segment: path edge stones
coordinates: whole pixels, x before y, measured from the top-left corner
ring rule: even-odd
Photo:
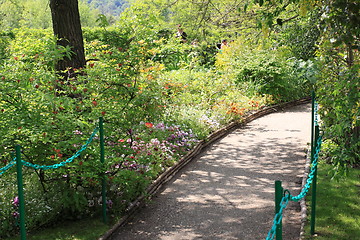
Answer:
[[[305,197],[300,200],[300,208],[301,220],[300,233],[299,240],[303,240],[305,236],[305,227],[307,220],[307,207]],[[303,189],[305,186],[307,182],[308,176],[310,172],[311,158],[311,148],[308,148],[307,151],[306,161],[304,169],[304,173],[303,176],[301,189]]]
[[[161,188],[163,186],[174,177],[176,173],[180,171],[185,166],[195,158],[208,146],[237,128],[243,127],[245,125],[256,119],[269,114],[272,113],[284,110],[291,107],[311,102],[311,98],[307,97],[301,99],[266,107],[256,111],[249,111],[244,117],[237,121],[233,121],[226,126],[210,134],[206,139],[202,140],[191,150],[174,165],[161,174],[147,189],[144,193],[131,203],[129,205],[124,216],[103,235],[97,240],[109,240],[112,235],[116,232],[116,230],[126,224],[134,214],[144,206],[147,200],[152,198]],[[302,225],[301,230],[303,230],[304,220],[306,218],[306,206],[304,202],[301,207],[302,219]],[[306,176],[304,174],[303,183]],[[302,206],[305,205],[305,210]]]

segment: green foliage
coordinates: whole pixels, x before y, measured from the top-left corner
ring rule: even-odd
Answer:
[[[61,162],[72,156],[87,139],[96,125],[99,115],[105,118],[106,152],[106,167],[98,162],[99,154],[96,138],[83,155],[64,167],[48,171],[27,169],[25,176],[28,187],[26,194],[28,223],[29,230],[59,220],[80,218],[98,215],[100,210],[100,177],[105,174],[108,182],[108,213],[121,213],[157,176],[173,164],[197,142],[233,120],[240,119],[247,111],[257,109],[271,103],[303,96],[309,90],[309,73],[305,70],[312,69],[312,62],[299,61],[290,58],[287,51],[251,48],[249,44],[239,45],[233,44],[228,50],[218,53],[212,41],[224,33],[215,29],[204,33],[196,44],[191,44],[194,38],[201,35],[201,30],[189,30],[189,41],[181,44],[174,34],[172,19],[187,21],[187,12],[173,18],[174,10],[189,3],[185,1],[175,7],[157,8],[156,4],[168,6],[161,0],[149,3],[138,2],[122,14],[117,26],[106,26],[104,16],[100,19],[104,24],[100,27],[84,28],[85,47],[88,61],[85,69],[76,69],[74,75],[65,77],[56,76],[53,62],[70,53],[70,49],[59,47],[50,30],[38,30],[22,28],[12,30],[13,38],[6,37],[0,48],[5,53],[0,68],[1,88],[0,101],[1,145],[0,151],[3,168],[9,161],[9,155],[15,144],[21,144],[24,160],[33,163],[47,165]],[[0,233],[3,236],[17,231],[16,219],[12,215],[15,210],[10,203],[16,195],[15,186],[11,186],[0,198],[4,210],[0,220],[4,223]],[[5,173],[0,179],[1,185],[14,180]],[[213,31],[214,38],[206,38]],[[216,2],[223,9],[226,5]]]
[[[103,233],[107,231],[109,227],[108,225],[103,223],[100,218],[89,218],[73,221],[66,221],[55,224],[50,227],[46,228],[45,227],[41,228],[36,231],[29,232],[27,235],[27,239],[32,240],[44,240],[55,239],[60,240],[91,239],[97,239],[101,237]],[[6,240],[18,240],[20,236],[13,236],[15,237],[6,238]]]
[[[85,141],[95,126],[99,115],[106,118],[107,143],[107,169],[109,176],[109,201],[114,202],[114,211],[120,212],[126,208],[127,204],[144,191],[149,182],[171,165],[195,143],[195,137],[187,126],[188,122],[182,122],[182,126],[170,127],[176,120],[173,116],[167,118],[158,132],[153,128],[145,127],[144,122],[151,125],[161,119],[172,103],[163,98],[162,82],[154,81],[164,72],[164,65],[149,60],[153,54],[154,41],[129,39],[126,31],[122,33],[124,38],[117,37],[121,32],[111,28],[105,30],[93,29],[85,31],[88,59],[97,58],[88,62],[87,69],[78,70],[77,75],[66,78],[59,78],[54,71],[54,61],[70,50],[58,47],[50,31],[22,29],[14,30],[15,38],[8,44],[8,57],[0,69],[0,76],[2,81],[0,106],[1,112],[0,121],[3,125],[0,154],[4,165],[9,162],[9,154],[15,144],[21,144],[24,160],[41,165],[49,165],[63,161],[73,155]],[[27,206],[27,224],[29,229],[48,224],[60,218],[66,219],[97,215],[99,207],[99,177],[105,170],[97,160],[98,152],[95,147],[90,147],[84,155],[65,167],[47,171],[29,169],[25,176],[31,189],[26,195],[29,202],[34,203]],[[5,204],[6,209],[1,220],[5,223],[1,235],[16,231],[16,219],[12,216],[11,205]],[[8,204],[16,195],[14,188],[10,189],[0,200]],[[130,139],[125,150],[119,139]],[[137,147],[139,151],[130,150],[136,145],[135,140],[143,139]],[[4,184],[9,178],[0,178]]]
[[[325,135],[331,144],[328,154],[328,160],[334,165],[335,175],[347,172],[347,168],[356,165],[360,164],[360,158],[359,154],[360,150],[360,127],[359,118],[360,114],[359,110],[360,102],[360,76],[359,53],[354,49],[358,49],[359,39],[355,36],[359,36],[359,27],[357,23],[359,20],[359,15],[354,13],[359,11],[359,4],[354,1],[348,1],[338,0],[336,1],[323,1],[327,8],[321,8],[322,18],[322,36],[319,54],[321,57],[318,64],[319,72],[317,87],[321,106],[320,112],[322,121],[326,130]]]
[[[244,89],[247,94],[254,95],[258,94],[263,95],[270,95],[274,100],[279,101],[290,100],[299,98],[309,94],[309,83],[308,79],[300,74],[301,72],[300,67],[306,67],[306,64],[299,64],[295,59],[286,57],[289,55],[283,53],[282,49],[256,48],[251,47],[251,43],[248,43],[242,40],[239,40],[234,42],[227,48],[219,52],[217,59],[217,66],[228,76],[234,79],[234,82],[239,88]]]
[[[325,59],[321,63],[321,68],[317,92],[321,105],[320,112],[323,125],[326,130],[325,133],[334,145],[329,152],[329,160],[340,172],[345,170],[341,168],[359,164],[360,160],[360,137],[359,130],[360,126],[359,119],[360,114],[359,110],[360,102],[360,95],[359,91],[360,87],[359,68],[359,64],[356,64],[350,68],[345,68],[346,63],[342,60],[340,56],[333,58]]]
[[[47,28],[51,27],[51,16],[50,11],[47,0],[31,0],[27,1],[21,0],[15,0],[11,1],[4,1],[0,2],[0,18],[1,20],[0,29],[5,30],[16,28],[24,27],[39,28]]]
[[[342,174],[347,172],[346,168],[355,165],[359,165],[359,128],[359,52],[358,54],[360,29],[359,20],[359,10],[360,6],[358,1],[334,0],[311,1],[291,0],[299,7],[296,13],[300,16],[305,16],[300,24],[293,24],[296,26],[294,30],[289,26],[282,30],[281,35],[285,38],[281,41],[291,51],[294,56],[304,59],[310,59],[313,55],[314,47],[318,48],[315,61],[317,70],[317,74],[310,74],[316,77],[316,83],[317,95],[321,104],[320,112],[326,137],[331,146],[328,150],[329,161],[334,165],[335,174]],[[286,8],[275,11],[270,10],[263,13],[262,17],[269,20],[268,25],[271,26],[274,19],[282,13],[286,12]],[[279,5],[283,4],[283,0],[275,1],[264,0],[264,1],[254,1],[265,6]],[[310,32],[315,37],[304,38],[299,35],[308,36]],[[299,39],[301,43],[301,47],[296,45]],[[284,21],[280,18],[281,21],[284,28]],[[309,19],[306,15],[314,17]],[[305,42],[310,39],[308,43]]]
[[[7,30],[24,27],[28,28],[47,29],[52,27],[51,13],[49,5],[49,0],[12,0],[10,1],[0,1],[0,30]],[[79,9],[81,21],[82,26],[97,26],[96,21],[100,12],[98,10],[91,7],[85,1],[79,0]]]
[[[359,13],[360,9],[359,1],[355,0],[337,0],[333,1],[327,0],[322,0],[320,6],[322,6],[320,11],[322,14],[321,18],[324,23],[323,26],[324,27],[323,31],[327,33],[329,37],[333,39],[334,46],[339,46],[344,44],[349,45],[355,45],[359,43],[360,27],[359,25],[360,19]],[[358,48],[358,46],[354,46],[352,47]]]
[[[319,17],[313,14],[309,14],[309,20],[305,21],[299,21],[291,22],[283,26],[279,31],[280,36],[275,36],[280,44],[285,47],[289,49],[292,54],[295,58],[304,60],[305,61],[315,58],[315,53],[318,48],[317,46],[319,42],[320,32],[318,28],[317,23]]]
[[[85,42],[90,44],[85,44],[88,52],[94,54],[93,51],[98,51],[99,44],[103,44],[104,49],[108,45],[112,47],[112,48],[116,48],[127,49],[132,40],[130,34],[130,30],[125,28],[108,27],[105,29],[101,27],[93,27],[91,28],[83,28],[83,35]]]
[[[8,57],[8,53],[7,48],[10,43],[11,39],[15,37],[14,36],[12,32],[0,32],[0,62]]]

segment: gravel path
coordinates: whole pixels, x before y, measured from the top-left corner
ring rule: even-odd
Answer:
[[[283,180],[283,187],[289,189],[294,196],[299,193],[304,170],[307,145],[310,141],[311,109],[310,103],[290,108],[284,111],[271,114],[255,120],[243,127],[235,130],[231,133],[208,147],[204,152],[185,167],[168,183],[160,191],[150,202],[135,215],[133,219],[114,233],[111,240],[192,240],[199,239],[214,240],[265,239],[272,224],[274,213],[274,180]],[[291,201],[284,213],[283,228],[283,238],[287,240],[299,239],[300,225],[300,205]]]

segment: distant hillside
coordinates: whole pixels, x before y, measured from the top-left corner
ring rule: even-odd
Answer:
[[[118,16],[127,6],[127,1],[123,0],[87,0],[90,6],[95,7],[93,8],[99,9],[102,14],[109,16]]]

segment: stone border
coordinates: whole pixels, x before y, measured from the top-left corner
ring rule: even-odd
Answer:
[[[279,111],[290,107],[307,103],[311,102],[311,98],[304,98],[299,100],[283,103],[276,105],[264,108],[257,111],[251,111],[243,117],[240,121],[232,122],[228,125],[220,129],[209,135],[206,139],[202,140],[190,151],[175,164],[164,172],[147,188],[146,193],[137,198],[136,200],[129,204],[128,208],[126,209],[126,213],[111,229],[97,240],[108,240],[113,234],[116,230],[126,224],[129,219],[144,205],[147,199],[151,199],[159,190],[163,186],[172,179],[174,175],[178,172],[185,166],[202,152],[206,147],[228,134],[235,129],[243,126],[252,121],[265,115]],[[306,206],[304,203],[305,207],[305,222],[306,220]],[[302,219],[302,229],[304,223]],[[304,183],[304,177],[303,179],[303,185]],[[303,214],[302,217],[303,220]]]

